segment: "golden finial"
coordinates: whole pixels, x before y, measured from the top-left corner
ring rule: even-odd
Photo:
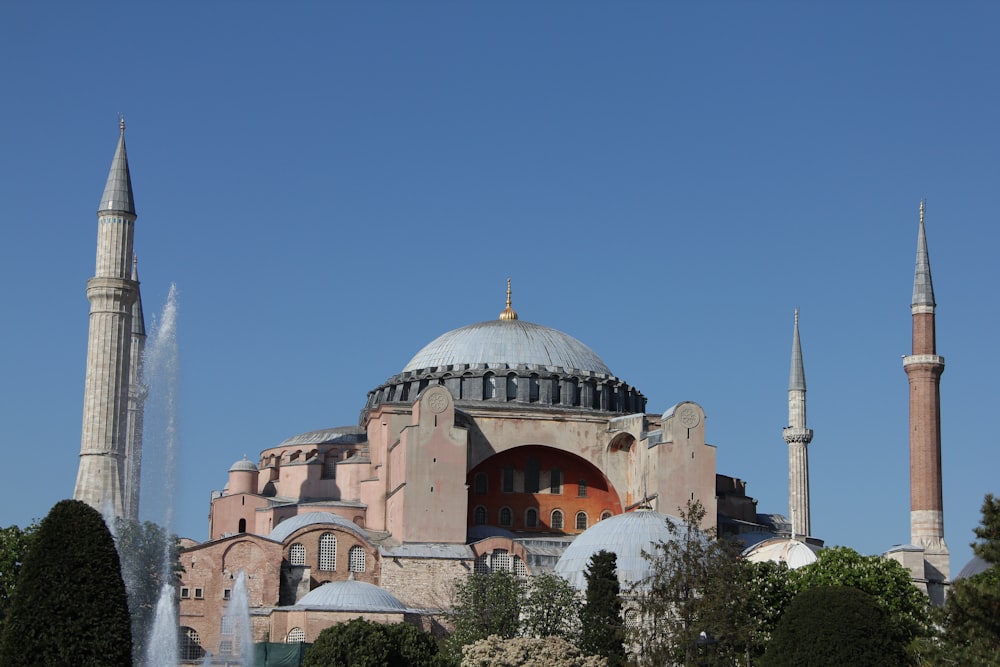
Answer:
[[[509,277],[507,281],[506,307],[499,315],[499,320],[517,320],[518,316],[511,306],[511,280]]]
[[[924,223],[925,199],[922,198],[920,201],[919,216],[919,221],[922,226]]]
[[[121,132],[124,133],[125,127],[125,118],[124,113],[119,112],[121,113],[117,114],[119,115],[119,119],[120,127]]]

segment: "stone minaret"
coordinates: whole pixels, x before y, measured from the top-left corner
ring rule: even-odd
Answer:
[[[801,538],[811,535],[810,518],[809,475],[807,448],[813,437],[812,429],[807,428],[806,411],[806,385],[799,332],[798,308],[794,312],[794,325],[790,375],[788,393],[789,426],[783,429],[783,439],[788,444],[789,462],[789,506],[793,535]]]
[[[144,319],[137,269],[137,260],[133,256],[132,280],[136,286],[136,298],[132,308],[132,331],[130,347],[130,372],[126,443],[125,450],[125,517],[137,521],[139,503],[141,472],[143,423],[144,407],[147,391],[143,375],[143,356],[146,338]]]
[[[125,466],[131,359],[131,341],[133,333],[133,309],[137,296],[137,284],[132,278],[133,236],[136,217],[124,136],[125,125],[123,118],[120,123],[120,136],[98,212],[98,233],[95,276],[87,282],[87,296],[90,303],[89,331],[80,462],[74,497],[103,512],[108,511],[119,517],[126,514]]]
[[[912,318],[912,353],[902,360],[909,383],[909,420],[911,523],[911,543],[924,549],[925,574],[931,601],[942,601],[945,586],[950,576],[949,551],[944,539],[941,459],[940,378],[945,366],[944,358],[936,354],[935,327],[935,305],[924,223],[924,201],[920,205],[918,241],[911,310]]]

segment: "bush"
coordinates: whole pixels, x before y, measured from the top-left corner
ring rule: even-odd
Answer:
[[[111,535],[99,513],[85,503],[74,500],[64,500],[55,505],[40,525],[22,567],[0,647],[0,663],[6,666],[63,665],[78,667],[132,664],[130,624],[126,593],[118,555]]]
[[[850,665],[854,667],[904,665],[908,663],[904,646],[895,635],[888,616],[871,596],[857,589],[844,586],[818,586],[802,592],[793,599],[776,627],[761,663],[764,667],[796,667],[803,665],[818,667]]]
[[[437,645],[431,636],[406,623],[381,624],[358,618],[348,622],[332,626],[322,631],[314,644],[306,651],[302,667],[437,667],[445,664],[438,655]]]

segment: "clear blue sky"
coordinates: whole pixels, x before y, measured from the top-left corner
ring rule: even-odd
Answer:
[[[84,285],[95,269],[96,210],[118,136],[117,112],[124,112],[137,211],[136,243],[148,322],[152,324],[172,281],[180,291],[181,400],[176,527],[185,537],[206,538],[209,491],[223,488],[229,464],[303,431],[355,423],[368,391],[401,369],[419,348],[446,330],[497,316],[510,275],[520,318],[566,331],[593,347],[616,373],[646,393],[651,413],[688,399],[704,405],[720,472],[746,479],[762,511],[787,512],[786,394],[794,306],[800,308],[808,388],[813,528],[825,540],[873,554],[909,539],[907,384],[899,358],[909,351],[911,294],[919,199],[926,196],[928,235],[938,306],[939,353],[948,361],[942,384],[946,528],[955,572],[966,562],[983,494],[997,491],[998,242],[1000,6],[992,3],[774,3],[410,2],[293,4],[194,2],[150,4],[6,3],[0,11],[0,187],[5,217],[0,269],[5,291],[0,352],[1,433],[8,474],[0,490],[0,524],[25,524],[73,492],[79,447],[88,309]],[[146,501],[145,514],[155,519],[161,507]]]

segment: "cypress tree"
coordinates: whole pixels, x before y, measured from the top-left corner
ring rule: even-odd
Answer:
[[[55,505],[40,525],[22,567],[11,610],[0,645],[0,665],[29,667],[36,665],[85,667],[111,665],[132,665],[129,612],[119,559],[113,539],[100,514],[84,502],[64,499]]]
[[[626,658],[624,646],[624,625],[622,617],[622,604],[620,596],[620,587],[617,575],[617,557],[615,553],[603,550],[592,555],[585,576],[587,582],[586,601],[580,613],[581,635],[580,646],[586,654],[604,656],[608,661],[608,667],[616,667],[626,664]]]

